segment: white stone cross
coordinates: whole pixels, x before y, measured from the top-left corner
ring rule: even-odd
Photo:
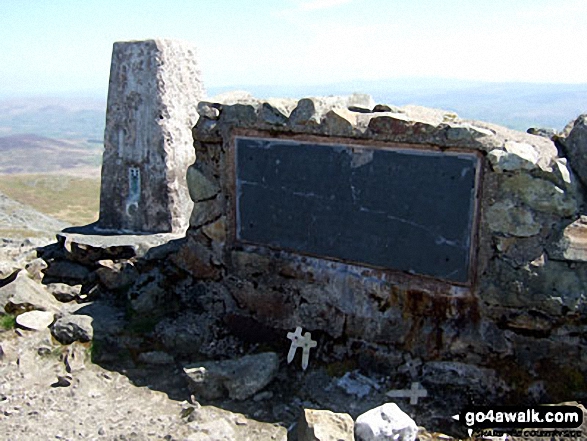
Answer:
[[[423,398],[428,396],[427,390],[423,389],[424,388],[420,389],[420,382],[413,382],[411,385],[411,389],[407,390],[392,390],[387,392],[386,395],[393,398],[405,398],[410,397],[410,404],[413,405],[417,404],[419,398]]]
[[[302,347],[302,367],[305,371],[308,365],[310,349],[317,346],[317,342],[312,340],[310,332],[306,332],[302,338],[302,334],[301,336],[302,328],[297,326],[295,332],[289,332],[286,337],[292,341],[288,354],[287,359],[288,365],[293,360],[298,347]]]

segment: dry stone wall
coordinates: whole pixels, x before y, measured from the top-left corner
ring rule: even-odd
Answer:
[[[568,162],[551,139],[514,131],[488,123],[462,120],[453,113],[411,106],[402,108],[375,104],[369,96],[259,100],[245,94],[234,94],[197,105],[200,118],[193,131],[197,160],[187,171],[187,183],[194,205],[186,242],[173,259],[194,277],[207,280],[210,287],[222,285],[236,301],[225,317],[225,322],[248,320],[281,332],[301,326],[331,342],[318,353],[327,359],[353,357],[388,370],[398,367],[407,356],[440,363],[438,369],[426,373],[430,379],[459,373],[461,366],[476,365],[487,371],[484,382],[494,378],[493,391],[497,396],[508,391],[519,397],[536,396],[536,390],[565,399],[584,395],[587,389],[583,380],[587,358],[585,326],[587,269],[584,238],[586,218],[582,217],[583,191]],[[364,152],[405,149],[437,154],[464,153],[479,155],[470,236],[471,275],[464,283],[397,270],[297,252],[271,244],[250,243],[239,236],[239,169],[234,158],[238,137],[349,146]],[[272,216],[270,205],[260,216]],[[418,189],[405,189],[417,196]]]

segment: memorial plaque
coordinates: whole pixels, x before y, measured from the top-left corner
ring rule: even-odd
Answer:
[[[378,148],[263,138],[237,137],[235,141],[236,197],[236,237],[239,241],[378,268],[399,270],[460,283],[469,282],[471,248],[476,202],[476,185],[479,159],[475,154],[404,148]]]

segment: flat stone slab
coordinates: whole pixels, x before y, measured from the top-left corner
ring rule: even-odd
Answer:
[[[152,249],[168,243],[170,241],[183,237],[183,234],[170,233],[148,234],[141,235],[121,234],[107,234],[104,232],[100,235],[100,230],[92,228],[87,229],[85,233],[63,232],[58,234],[57,238],[59,245],[63,247],[69,255],[72,260],[85,264],[92,264],[100,260],[114,259],[127,259],[135,257],[143,257]]]
[[[53,323],[54,317],[54,313],[49,311],[31,311],[21,314],[16,317],[16,323],[21,327],[31,330],[41,330],[49,327]]]
[[[244,242],[385,269],[392,269],[429,276],[455,282],[469,281],[470,256],[476,201],[476,184],[480,158],[472,153],[443,152],[402,147],[387,148],[343,145],[264,138],[236,137],[236,157],[237,239]]]

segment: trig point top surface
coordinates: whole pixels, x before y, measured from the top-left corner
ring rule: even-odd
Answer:
[[[186,229],[191,207],[185,179],[185,170],[195,159],[190,128],[197,122],[196,104],[205,96],[195,47],[187,42],[161,39],[113,43],[113,48],[108,97],[103,161],[99,228],[135,232],[180,232]]]

